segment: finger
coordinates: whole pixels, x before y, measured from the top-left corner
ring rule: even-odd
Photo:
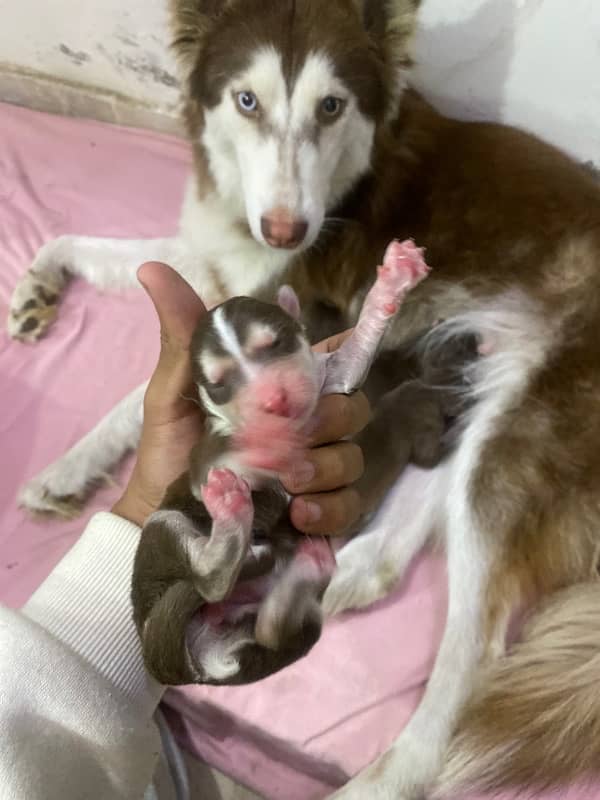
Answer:
[[[304,460],[296,463],[289,473],[281,476],[281,481],[285,489],[292,494],[330,491],[347,486],[360,478],[364,469],[363,453],[360,447],[352,442],[338,442],[338,443],[306,451]]]
[[[297,529],[307,534],[334,535],[341,535],[359,518],[361,511],[361,502],[357,491],[352,488],[346,488],[334,492],[304,495],[294,498],[290,506],[290,517],[293,524]]]
[[[183,349],[189,348],[192,336],[199,319],[206,311],[204,304],[189,284],[173,269],[167,265],[159,262],[147,262],[138,269],[138,279],[152,300],[161,324],[161,340],[166,343]]]
[[[176,420],[193,412],[195,407],[186,397],[194,397],[191,376],[189,347],[194,330],[205,309],[204,304],[185,280],[171,268],[158,262],[148,262],[138,269],[138,278],[152,301],[161,325],[161,348],[157,366],[152,376],[144,401],[144,412],[146,420],[158,425]]]
[[[363,392],[359,391],[350,396],[340,395],[329,395],[320,399],[315,414],[316,424],[309,437],[309,442],[311,446],[335,442],[343,438],[354,436],[364,428],[371,418],[371,411],[369,402]]]
[[[338,349],[343,342],[350,336],[354,329],[352,328],[340,333],[332,336],[320,342],[313,346],[313,350],[316,352],[325,353],[330,353]]]

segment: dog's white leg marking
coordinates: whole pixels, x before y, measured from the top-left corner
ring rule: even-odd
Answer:
[[[42,336],[56,316],[60,293],[70,276],[82,277],[93,285],[103,289],[121,289],[136,285],[136,270],[144,262],[150,260],[165,261],[181,271],[186,263],[186,247],[179,238],[133,240],[70,236],[62,236],[47,243],[40,249],[31,266],[14,290],[7,322],[8,331],[12,337],[26,341],[34,341]]]
[[[139,439],[143,416],[143,398],[148,383],[144,383],[118,403],[97,425],[58,460],[46,468],[23,488],[19,496],[19,504],[34,512],[58,514],[64,516],[73,516],[79,512],[81,500],[89,486],[100,480],[105,479],[108,472],[123,456],[127,451],[136,447]]]
[[[407,469],[388,504],[370,527],[343,547],[336,555],[337,568],[323,598],[324,613],[329,616],[351,608],[362,608],[384,597],[400,579],[414,557],[421,549],[436,526],[443,494],[439,487],[444,483],[445,468],[440,466],[433,470],[422,470],[412,466]]]
[[[446,627],[435,665],[422,701],[406,728],[390,750],[334,796],[340,800],[358,800],[367,797],[373,800],[415,800],[423,795],[423,791],[438,771],[458,712],[470,691],[473,674],[481,655],[481,603],[488,571],[489,555],[471,513],[468,495],[468,474],[460,467],[460,452],[442,470],[447,478],[446,487],[439,480],[435,487],[448,500],[448,528],[447,533],[448,555],[449,603]]]
[[[449,322],[455,331],[461,329],[497,335],[495,351],[475,366],[473,390],[479,401],[472,411],[457,451],[444,468],[447,478],[445,487],[441,482],[437,487],[444,499],[445,530],[448,556],[449,604],[445,632],[425,694],[410,722],[390,750],[333,796],[338,800],[416,800],[422,797],[439,772],[457,716],[470,691],[475,672],[484,650],[482,623],[483,600],[493,554],[493,540],[483,535],[471,504],[470,485],[484,444],[494,433],[496,421],[511,404],[518,402],[533,369],[543,363],[552,333],[533,308],[519,294],[504,298],[477,312],[472,312]]]

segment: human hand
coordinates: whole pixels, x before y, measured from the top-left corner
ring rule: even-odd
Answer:
[[[197,404],[184,398],[195,396],[190,367],[189,347],[197,322],[205,311],[204,305],[184,279],[169,266],[151,261],[140,268],[138,277],[154,304],[161,326],[161,353],[144,399],[144,422],[134,470],[123,495],[112,511],[139,525],[158,507],[168,486],[188,468],[190,450],[203,434],[203,416]],[[317,407],[317,423],[311,436],[310,448],[292,475],[282,477],[286,489],[295,496],[290,509],[291,520],[300,531],[317,534],[340,534],[360,515],[359,495],[349,486],[362,474],[362,453],[357,445],[337,440],[356,434],[368,421],[371,412],[365,396],[358,392],[351,396],[333,395],[322,398]],[[315,349],[326,352],[336,349],[347,334],[342,334],[319,344]],[[312,477],[307,478],[307,463],[312,470]]]
[[[143,428],[132,475],[123,495],[113,508],[113,512],[141,526],[145,520],[159,505],[168,486],[188,468],[190,450],[203,434],[203,415],[198,404],[191,400],[197,394],[192,382],[189,351],[192,335],[200,318],[206,311],[205,306],[186,281],[169,266],[155,262],[148,262],[138,269],[138,278],[153,302],[160,322],[161,332],[161,347],[159,359],[145,395]]]
[[[322,397],[318,403],[315,415],[317,422],[310,437],[309,448],[304,453],[304,458],[298,461],[291,472],[280,476],[283,485],[290,494],[297,495],[290,504],[290,517],[295,527],[308,534],[341,535],[360,516],[362,509],[360,495],[351,485],[362,476],[364,465],[361,447],[354,443],[340,440],[357,435],[370,420],[371,412],[369,402],[363,392],[359,391],[349,396],[335,394]],[[318,352],[331,352],[337,349],[350,334],[350,330],[321,341],[313,349]]]

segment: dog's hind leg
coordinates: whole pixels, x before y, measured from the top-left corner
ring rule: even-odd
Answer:
[[[344,610],[364,607],[386,596],[403,575],[405,571],[435,529],[444,492],[446,465],[440,465],[432,470],[424,470],[414,467],[408,468],[389,503],[371,526],[344,546],[336,555],[337,568],[323,598],[323,607],[326,615],[331,616]]]
[[[334,796],[337,800],[420,800],[440,769],[457,716],[470,693],[474,676],[484,650],[484,598],[490,569],[491,555],[488,542],[481,534],[469,508],[466,485],[461,489],[455,476],[448,470],[445,498],[452,497],[449,503],[452,507],[448,524],[447,546],[448,550],[449,602],[446,627],[435,665],[421,703],[402,734],[387,752]],[[460,470],[454,463],[452,472],[460,477]],[[436,492],[444,488],[437,481]],[[448,469],[440,466],[434,472]],[[406,534],[399,531],[400,538]]]
[[[19,503],[34,513],[59,515],[69,517],[78,514],[86,492],[95,484],[105,479],[111,468],[115,466],[126,452],[136,447],[139,439],[143,417],[143,398],[148,383],[144,383],[124,398],[85,436],[60,458],[50,465],[23,487],[19,496]]]
[[[7,325],[10,336],[27,342],[39,340],[55,319],[61,292],[71,277],[80,277],[102,289],[121,289],[136,285],[136,271],[141,264],[149,260],[163,261],[180,270],[186,264],[186,249],[179,237],[170,238],[138,240],[115,239],[65,235],[47,243],[40,249],[31,266],[14,290],[11,300]]]

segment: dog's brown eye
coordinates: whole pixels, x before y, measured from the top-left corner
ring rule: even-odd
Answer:
[[[332,96],[326,96],[321,102],[321,109],[324,115],[328,117],[338,117],[343,109],[343,101],[339,98]]]
[[[243,113],[252,114],[258,110],[258,101],[256,96],[253,92],[247,91],[242,91],[237,94],[236,99],[238,106]]]

